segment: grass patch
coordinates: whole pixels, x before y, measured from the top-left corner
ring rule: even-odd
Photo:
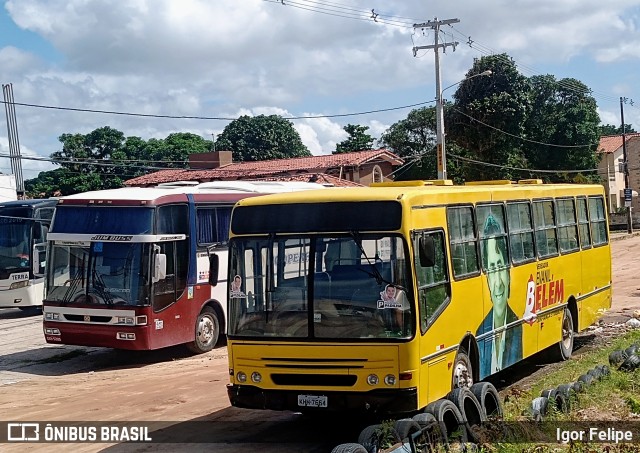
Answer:
[[[615,339],[608,346],[581,354],[580,357],[570,360],[544,373],[537,382],[527,389],[513,388],[509,391],[504,404],[504,420],[508,422],[524,421],[529,419],[531,402],[546,389],[556,389],[558,385],[571,383],[577,381],[579,377],[599,365],[608,365],[611,373],[600,380],[595,380],[580,393],[572,402],[570,412],[564,413],[551,407],[543,421],[553,423],[570,422],[588,426],[591,421],[596,428],[596,422],[626,422],[633,421],[640,424],[640,367],[632,372],[618,371],[617,368],[609,365],[609,354],[614,350],[623,349],[640,340],[640,329],[626,333]],[[569,451],[573,453],[594,452],[640,452],[640,440],[634,432],[634,444],[610,444],[577,442],[566,444],[555,443],[551,444],[528,444],[524,443],[496,444],[483,444],[478,451],[485,452],[527,453],[532,452],[562,452]]]

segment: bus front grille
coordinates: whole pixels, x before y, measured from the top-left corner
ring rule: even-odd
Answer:
[[[273,381],[276,385],[284,385],[288,386],[292,385],[309,386],[319,386],[342,387],[354,386],[357,380],[357,376],[353,375],[336,375],[314,374],[272,374],[271,377]]]
[[[80,315],[64,314],[65,319],[69,321],[80,322],[103,323],[108,323],[112,320],[112,316]]]

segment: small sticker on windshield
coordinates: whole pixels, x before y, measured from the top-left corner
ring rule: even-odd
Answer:
[[[93,245],[93,251],[96,252],[102,252],[103,250],[103,243],[101,242],[95,242]]]

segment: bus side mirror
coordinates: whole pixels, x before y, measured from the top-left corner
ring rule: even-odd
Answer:
[[[419,258],[420,266],[424,268],[429,268],[435,266],[435,245],[434,240],[432,236],[421,236],[418,241],[419,251]]]
[[[216,286],[218,282],[219,264],[219,258],[218,254],[214,253],[209,256],[209,284],[212,286]]]
[[[43,274],[46,266],[46,243],[34,244],[33,250],[32,257],[33,255],[32,270],[35,275],[39,275]]]
[[[166,278],[166,271],[167,265],[166,258],[166,254],[155,253],[154,271],[152,279],[152,283],[162,280]]]

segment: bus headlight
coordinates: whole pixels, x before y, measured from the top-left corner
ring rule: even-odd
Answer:
[[[396,382],[396,378],[394,375],[390,374],[386,376],[385,375],[384,381],[387,386],[394,386]]]
[[[11,290],[25,287],[29,286],[29,280],[25,280],[23,281],[15,282],[11,283],[10,288]]]
[[[45,320],[48,320],[55,321],[59,320],[59,313],[55,313],[47,312],[45,314]]]
[[[123,324],[130,325],[134,325],[134,318],[132,317],[118,317],[117,320],[117,324]]]
[[[367,383],[372,386],[374,386],[378,384],[379,383],[379,379],[377,375],[373,374],[370,374],[367,378]]]
[[[238,381],[238,382],[242,383],[246,382],[247,378],[247,374],[241,371],[237,373],[236,378]]]
[[[262,379],[261,374],[258,372],[254,372],[251,374],[251,378],[252,382],[256,383],[260,383]]]

